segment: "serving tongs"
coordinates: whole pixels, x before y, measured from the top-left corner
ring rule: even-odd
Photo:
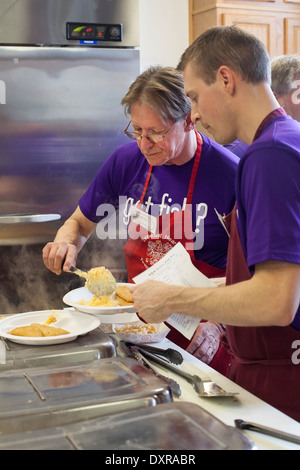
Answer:
[[[288,433],[264,426],[263,425],[245,421],[241,419],[238,419],[234,421],[235,425],[238,429],[244,430],[248,430],[258,432],[264,434],[294,443],[300,445],[300,436],[298,436]]]
[[[180,352],[176,350],[171,348],[163,349],[152,346],[138,344],[126,341],[126,343],[129,347],[136,346],[138,347],[141,352],[145,351],[157,355],[165,357],[171,362],[175,364],[181,364],[183,361],[183,357]]]
[[[174,380],[159,373],[153,368],[151,364],[138,350],[134,345],[130,346],[128,345],[132,343],[123,342],[125,341],[120,341],[120,345],[122,349],[126,354],[127,356],[135,358],[138,362],[144,365],[153,373],[171,388],[171,390],[174,396],[179,397],[181,394],[181,390],[179,384]]]
[[[196,374],[192,375],[173,365],[169,362],[164,359],[157,356],[153,354],[148,351],[142,350],[139,345],[133,346],[144,356],[151,361],[172,372],[182,377],[193,386],[198,395],[205,398],[216,397],[221,397],[234,396],[239,394],[236,392],[227,392],[215,383],[210,380],[203,380]],[[127,342],[124,343],[127,344]]]

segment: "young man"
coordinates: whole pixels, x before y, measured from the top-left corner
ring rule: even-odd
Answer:
[[[232,358],[229,377],[248,390],[295,419],[300,420],[300,367],[296,352],[300,342],[300,125],[281,109],[271,89],[271,70],[269,57],[262,43],[256,38],[235,27],[214,27],[205,32],[183,53],[178,69],[183,70],[185,91],[191,100],[191,116],[193,121],[199,121],[223,146],[237,138],[249,145],[239,164],[236,185],[237,206],[226,220],[230,233],[226,280],[227,285],[216,289],[169,286],[155,281],[144,283],[133,288],[134,303],[141,317],[148,322],[158,322],[166,320],[171,312],[179,312],[208,320],[226,324],[228,344]]]

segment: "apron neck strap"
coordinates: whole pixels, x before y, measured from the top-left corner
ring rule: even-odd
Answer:
[[[142,205],[143,203],[144,198],[147,190],[151,175],[153,167],[154,166],[150,165],[148,171],[145,184],[144,187],[139,203],[140,204]]]
[[[195,131],[197,142],[197,148],[192,172],[190,180],[188,192],[187,197],[187,204],[191,204],[193,195],[196,178],[199,165],[202,152],[202,142],[200,134],[196,131]]]
[[[253,141],[254,141],[258,138],[259,138],[267,124],[272,120],[275,118],[286,114],[285,110],[281,107],[279,108],[278,108],[269,113],[263,120],[259,126],[255,134]]]

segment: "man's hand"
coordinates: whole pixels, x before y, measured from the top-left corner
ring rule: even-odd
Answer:
[[[179,293],[178,292],[181,288],[177,286],[171,286],[159,281],[147,281],[141,284],[130,286],[130,289],[132,293],[134,302],[134,307],[138,312],[140,317],[147,323],[159,323],[165,321],[172,312],[168,307],[168,300]]]

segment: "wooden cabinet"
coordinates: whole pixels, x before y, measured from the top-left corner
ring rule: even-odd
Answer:
[[[283,54],[300,53],[300,0],[194,0],[189,0],[190,28],[190,43],[203,32],[210,27],[218,25],[235,25],[250,32],[259,38],[265,45],[271,57]]]

